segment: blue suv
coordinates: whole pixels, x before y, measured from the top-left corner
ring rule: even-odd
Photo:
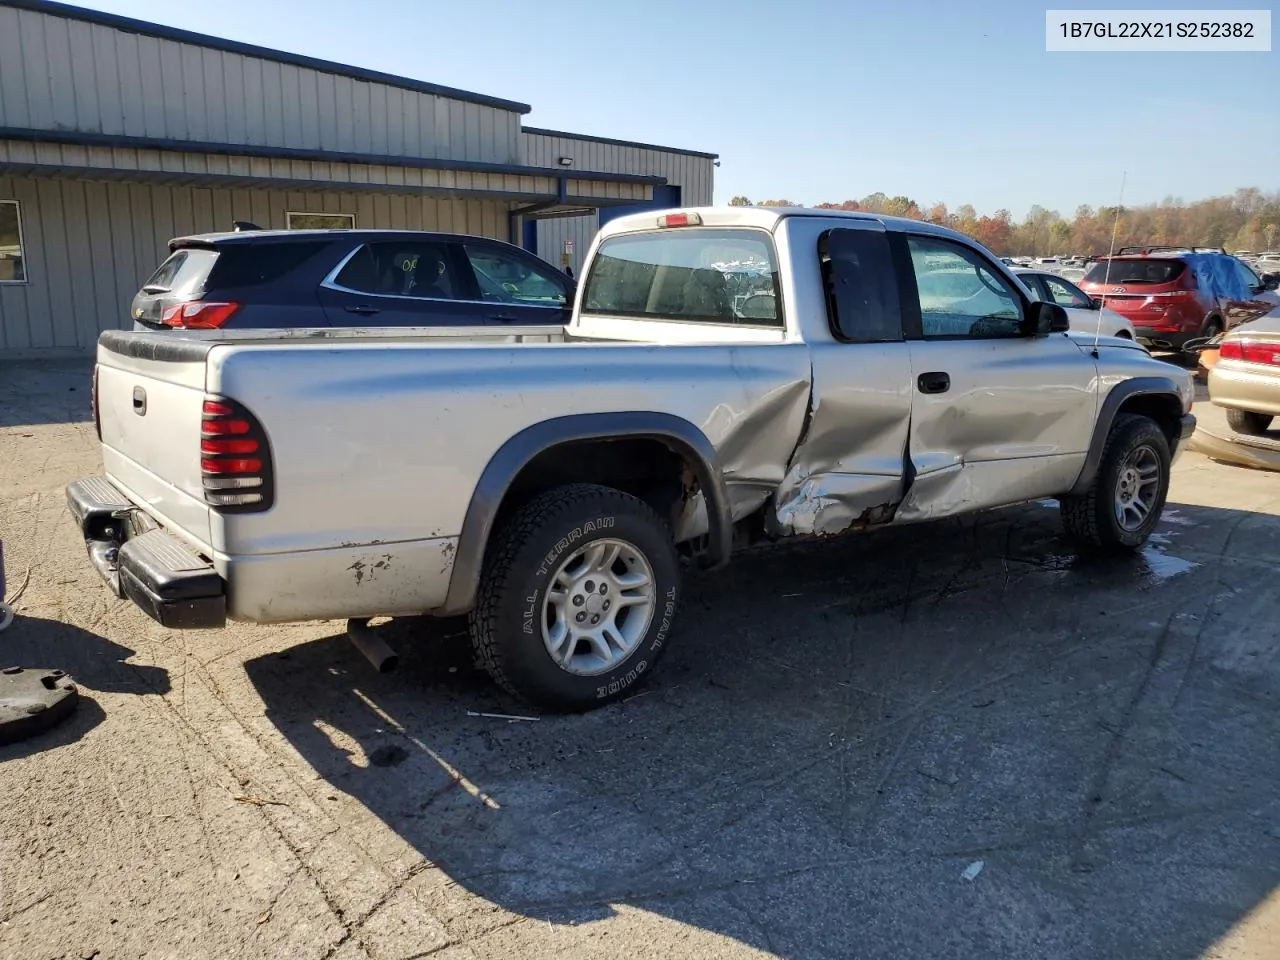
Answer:
[[[135,329],[155,330],[172,329],[562,324],[567,321],[573,302],[574,280],[521,248],[497,240],[463,235],[390,230],[245,230],[183,237],[169,241],[170,254],[135,296],[130,309]]]

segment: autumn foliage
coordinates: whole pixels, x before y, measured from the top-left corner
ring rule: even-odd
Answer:
[[[979,216],[970,204],[950,210],[940,202],[924,208],[908,197],[874,193],[860,199],[815,204],[816,209],[855,210],[920,219],[948,226],[971,236],[998,254],[1038,256],[1068,254],[1096,255],[1107,252],[1118,213],[1117,245],[1148,243],[1203,245],[1257,251],[1275,248],[1280,242],[1280,192],[1266,194],[1256,188],[1244,188],[1227,197],[1218,197],[1186,203],[1171,197],[1157,204],[1124,208],[1080,206],[1070,221],[1058,212],[1034,205],[1022,223],[1015,222],[1006,208],[992,214]],[[732,205],[752,205],[746,197],[733,197]],[[789,201],[765,201],[756,205],[798,205]]]

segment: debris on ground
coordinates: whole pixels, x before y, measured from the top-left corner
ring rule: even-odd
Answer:
[[[232,795],[233,801],[261,807],[271,805],[287,806],[288,804],[282,801],[267,799],[252,795]]]

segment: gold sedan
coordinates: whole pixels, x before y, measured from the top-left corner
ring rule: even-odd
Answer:
[[[1210,369],[1208,380],[1209,395],[1213,403],[1226,409],[1228,425],[1238,434],[1261,436],[1270,428],[1274,417],[1280,416],[1280,310],[1232,329],[1219,344],[1217,360]]]

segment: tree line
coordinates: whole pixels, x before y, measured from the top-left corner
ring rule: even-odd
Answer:
[[[1078,206],[1073,219],[1067,220],[1057,211],[1034,205],[1022,222],[1015,222],[1007,208],[980,217],[971,204],[950,210],[941,202],[922,207],[906,195],[890,197],[880,191],[852,201],[817,203],[816,209],[853,210],[925,220],[950,227],[971,236],[1000,256],[1101,255],[1108,251],[1114,227],[1117,246],[1140,244],[1179,244],[1223,247],[1229,251],[1275,249],[1280,242],[1280,192],[1265,193],[1256,187],[1238,189],[1233,195],[1188,202],[1173,198],[1142,206]],[[785,199],[752,202],[742,195],[729,200],[733,206],[803,206]]]

